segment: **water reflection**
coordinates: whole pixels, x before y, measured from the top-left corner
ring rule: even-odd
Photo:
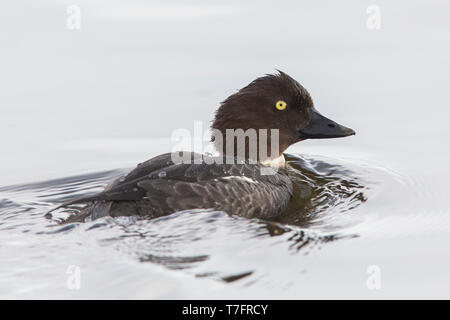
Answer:
[[[307,228],[314,224],[327,223],[325,218],[331,215],[337,215],[346,214],[367,200],[367,197],[364,192],[368,187],[359,182],[360,178],[356,177],[356,173],[343,166],[334,164],[319,160],[294,155],[286,154],[286,160],[290,167],[290,176],[294,184],[294,195],[288,208],[278,221],[284,224],[295,225],[300,227]]]
[[[283,234],[288,233],[289,235],[286,241],[290,243],[288,249],[291,251],[297,252],[301,250],[305,251],[309,251],[315,249],[315,248],[320,249],[322,244],[342,239],[349,239],[354,238],[359,236],[355,234],[349,234],[331,233],[327,234],[317,233],[307,229],[289,228],[288,226],[284,226],[276,224],[272,224],[268,222],[266,225],[268,232],[270,236],[279,236]]]

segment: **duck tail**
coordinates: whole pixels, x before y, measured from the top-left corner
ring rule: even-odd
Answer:
[[[100,199],[100,194],[94,194],[96,195],[87,196],[76,198],[72,200],[66,202],[50,210],[45,213],[44,217],[49,219],[52,217],[51,213],[61,208],[62,208],[75,204],[86,203],[96,201]]]

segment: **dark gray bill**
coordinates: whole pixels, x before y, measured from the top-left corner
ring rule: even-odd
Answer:
[[[303,139],[316,139],[335,138],[344,137],[352,135],[355,135],[355,131],[347,127],[341,125],[321,115],[316,109],[312,108],[309,112],[310,112],[310,121],[306,127],[300,130],[300,134]]]

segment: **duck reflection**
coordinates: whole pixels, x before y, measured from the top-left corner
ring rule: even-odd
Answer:
[[[364,192],[367,188],[360,183],[354,172],[340,165],[332,164],[322,161],[290,154],[284,154],[289,167],[289,175],[294,184],[294,195],[287,210],[276,221],[283,224],[294,225],[303,228],[307,228],[315,224],[323,222],[323,218],[332,214],[340,213],[338,214],[346,213],[364,203],[367,199]]]
[[[350,211],[368,200],[365,192],[368,188],[356,177],[354,172],[342,166],[292,154],[284,154],[289,167],[290,178],[294,183],[294,195],[287,210],[277,219],[266,223],[265,228],[270,236],[278,236],[288,234],[287,241],[291,242],[289,249],[296,251],[309,251],[326,243],[342,239],[359,237],[355,234],[344,234],[339,230],[341,225],[337,224],[335,218],[347,215]],[[307,229],[312,227],[326,232],[318,232]]]

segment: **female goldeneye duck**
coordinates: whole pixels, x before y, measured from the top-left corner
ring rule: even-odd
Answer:
[[[78,213],[70,217],[65,222],[81,222],[87,219],[93,220],[105,216],[123,216],[138,215],[144,218],[153,218],[188,209],[213,209],[245,217],[269,219],[280,216],[287,207],[293,194],[293,186],[285,167],[283,153],[292,144],[307,139],[333,138],[350,136],[356,134],[353,130],[343,126],[321,115],[314,107],[312,99],[306,89],[285,73],[280,70],[278,74],[260,77],[223,101],[216,112],[212,127],[215,134],[212,139],[223,159],[238,158],[243,161],[220,161],[209,156],[192,153],[184,153],[190,161],[174,162],[173,153],[160,155],[140,164],[127,175],[114,181],[101,192],[97,194],[73,200],[52,210],[73,204],[86,203],[87,205]],[[252,153],[247,144],[243,153],[238,153],[237,136],[227,136],[227,129],[246,131],[253,128],[258,136],[265,130],[268,143],[265,148],[271,150],[271,132],[276,132],[278,136],[278,148],[276,154],[265,155],[261,152]],[[265,169],[276,166],[277,170],[268,175]],[[223,138],[221,144],[217,144],[217,133],[221,133]],[[227,149],[227,145],[233,146]]]

